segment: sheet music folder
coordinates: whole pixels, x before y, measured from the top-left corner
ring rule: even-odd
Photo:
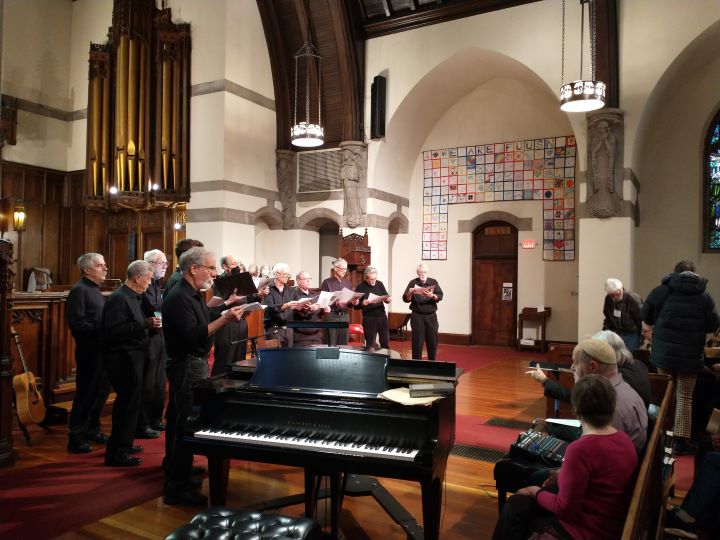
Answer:
[[[375,397],[380,393],[388,389],[387,380],[387,370],[388,360],[386,356],[368,352],[330,347],[318,348],[307,347],[303,348],[259,348],[256,369],[247,386],[255,389],[291,392],[336,395],[349,395],[367,397]]]
[[[222,297],[225,301],[234,291],[239,296],[244,296],[256,294],[257,290],[253,282],[251,274],[247,272],[237,274],[220,276],[215,279],[213,284],[216,286]]]

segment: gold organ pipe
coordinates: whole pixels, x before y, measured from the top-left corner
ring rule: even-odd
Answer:
[[[161,131],[162,171],[162,181],[164,190],[168,190],[168,171],[170,156],[170,140],[171,90],[171,62],[167,59],[163,61],[162,74],[162,106]]]
[[[179,116],[180,112],[179,107],[179,95],[180,81],[179,64],[177,60],[172,62],[173,71],[172,100],[172,127],[171,131],[172,165],[173,189],[177,190],[177,164],[179,152],[178,143],[178,136]]]
[[[128,39],[126,35],[121,35],[117,55],[116,119],[116,138],[115,138],[117,149],[117,186],[120,191],[126,191],[126,166],[127,122],[128,96]]]
[[[109,77],[105,76],[102,81],[102,125],[101,129],[102,135],[101,149],[102,179],[102,193],[105,194],[108,190],[108,170],[110,159],[108,155],[110,135],[110,98]]]
[[[133,39],[128,39],[128,56],[127,117],[127,152],[128,174],[128,187],[129,191],[135,191],[136,183],[135,172],[136,174],[136,151],[137,129],[137,114],[138,98],[137,73],[137,41]]]
[[[139,48],[140,55],[139,70],[139,88],[138,93],[139,97],[138,120],[137,149],[137,154],[138,158],[137,163],[139,190],[147,190],[145,174],[145,142],[146,120],[146,105],[148,98],[148,90],[146,80],[147,46],[145,43],[140,43]]]
[[[97,77],[91,81],[91,94],[89,116],[91,122],[90,129],[91,154],[92,168],[92,193],[93,197],[97,197],[99,192],[98,183],[100,179],[101,151],[102,136],[101,127],[102,113],[100,99],[100,93],[101,89],[100,85],[102,81]]]

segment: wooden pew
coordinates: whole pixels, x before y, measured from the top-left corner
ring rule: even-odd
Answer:
[[[665,433],[672,425],[674,418],[674,389],[672,380],[668,375],[650,374],[653,403],[660,403],[660,411],[653,425],[642,460],[639,465],[638,473],[622,536],[623,540],[663,539],[664,533],[663,528],[665,507],[670,491],[674,485],[674,473],[672,467],[663,478],[663,460],[665,456]]]

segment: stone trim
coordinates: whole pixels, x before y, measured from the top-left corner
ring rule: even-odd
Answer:
[[[409,208],[410,204],[408,198],[399,196],[385,191],[374,188],[368,188],[368,197],[379,200],[395,204]]]
[[[21,98],[5,95],[7,97],[16,101],[18,110],[66,122],[71,122],[77,120],[87,118],[87,108],[74,111],[66,111],[58,108],[45,105]]]
[[[212,180],[195,182],[191,182],[191,192],[198,193],[202,192],[225,191],[247,195],[265,199],[271,201],[275,201],[279,200],[279,195],[277,191],[270,190],[236,182],[222,179],[223,180]]]
[[[328,191],[303,193],[297,193],[298,202],[315,202],[331,200],[344,200],[344,193],[341,189]],[[409,208],[409,199],[387,192],[373,188],[368,188],[368,198],[372,198],[378,200],[395,204],[400,208],[405,207]]]
[[[275,112],[275,104],[274,100],[266,97],[261,94],[226,79],[217,80],[198,84],[191,86],[191,97],[221,92],[227,92],[265,108]]]
[[[503,221],[511,224],[516,227],[519,231],[533,231],[533,218],[520,218],[507,212],[501,211],[488,211],[480,214],[469,220],[459,220],[457,233],[472,233],[476,228],[485,223],[492,221]]]
[[[265,206],[253,212],[228,208],[209,208],[189,209],[187,212],[187,223],[192,223],[209,222],[213,223],[220,222],[235,223],[245,225],[255,225],[257,221],[263,221],[267,223],[270,229],[282,229],[282,220],[281,213],[276,209],[269,206]]]

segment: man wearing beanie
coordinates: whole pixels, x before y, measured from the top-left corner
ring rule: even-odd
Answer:
[[[573,352],[573,362],[571,368],[574,373],[575,381],[591,373],[599,374],[607,378],[616,390],[617,396],[616,408],[612,422],[613,427],[626,433],[632,441],[638,453],[642,452],[646,443],[648,418],[646,409],[642,400],[635,390],[626,383],[618,371],[616,356],[612,348],[606,341],[597,339],[587,339],[576,346]]]
[[[615,278],[610,278],[605,281],[606,296],[604,302],[603,313],[604,317],[603,330],[611,330],[621,337],[629,351],[637,350],[642,343],[641,331],[642,327],[642,309],[643,303],[640,295],[625,290],[621,281]]]

